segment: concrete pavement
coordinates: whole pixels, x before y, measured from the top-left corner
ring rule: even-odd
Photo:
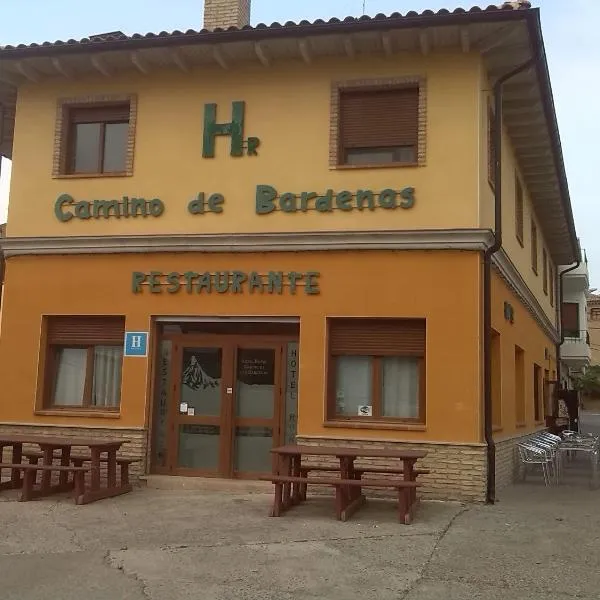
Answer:
[[[464,506],[459,504],[427,502],[420,507],[415,524],[409,527],[397,525],[393,504],[373,500],[347,524],[334,521],[331,498],[318,497],[278,519],[266,517],[271,498],[258,487],[254,493],[187,490],[172,491],[143,489],[122,497],[80,507],[63,498],[17,503],[12,493],[0,493],[0,599],[5,600],[85,599],[90,600],[252,599],[271,600],[346,599],[471,600],[571,598],[597,599],[600,591],[600,491],[592,492],[583,484],[547,490],[534,478],[503,493],[495,506]]]

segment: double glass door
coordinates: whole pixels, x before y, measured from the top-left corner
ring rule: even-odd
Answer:
[[[226,477],[252,477],[272,470],[271,448],[281,443],[283,410],[283,363],[284,343],[234,340],[222,343],[223,337],[219,339],[208,336],[174,344],[172,361],[174,378],[172,392],[169,464],[169,471],[176,474],[207,475]]]

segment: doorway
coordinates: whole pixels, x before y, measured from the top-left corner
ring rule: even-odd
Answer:
[[[271,448],[294,439],[296,434],[297,394],[297,337],[268,334],[194,333],[166,335],[160,341],[152,442],[152,472],[165,474],[233,478],[255,478],[272,470]]]

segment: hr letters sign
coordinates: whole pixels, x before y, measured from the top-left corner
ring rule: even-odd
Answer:
[[[229,136],[231,139],[231,146],[230,155],[233,157],[239,157],[244,155],[244,148],[248,156],[256,156],[260,141],[258,137],[252,137],[244,138],[245,102],[241,101],[233,101],[231,109],[231,122],[217,123],[217,105],[213,103],[209,104],[205,104],[204,115],[203,149],[202,154],[203,158],[215,158],[215,146],[216,136]]]

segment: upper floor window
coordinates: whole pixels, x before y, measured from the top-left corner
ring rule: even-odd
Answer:
[[[531,261],[532,269],[537,276],[538,273],[538,248],[537,231],[537,227],[535,223],[532,218],[531,225]]]
[[[523,188],[519,177],[515,172],[515,226],[516,236],[518,241],[523,248],[524,245],[524,209]]]
[[[122,364],[125,322],[122,317],[89,316],[79,317],[47,317],[47,348],[46,355],[44,408],[59,409],[118,410],[120,405]]]
[[[330,167],[357,167],[415,166],[424,164],[425,152],[425,83],[418,78],[397,79],[335,83],[332,88]]]
[[[59,114],[56,127],[55,138],[59,143],[54,157],[53,176],[82,177],[120,175],[133,175],[133,159],[137,105],[135,96],[102,96],[96,98],[68,99],[59,102]]]
[[[548,260],[547,253],[545,248],[543,248],[542,255],[542,268],[543,290],[546,295],[548,294]]]
[[[565,337],[572,338],[580,338],[580,317],[579,312],[580,308],[578,303],[569,302],[565,302],[562,304],[561,323],[563,332]]]
[[[590,319],[593,320],[600,320],[600,308],[595,307],[590,309]]]

